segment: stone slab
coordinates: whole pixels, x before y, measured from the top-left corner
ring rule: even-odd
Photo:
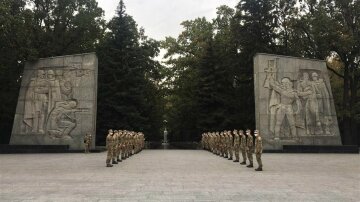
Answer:
[[[17,106],[10,143],[12,145],[69,145],[70,150],[79,150],[84,148],[83,138],[86,133],[91,133],[93,137],[92,148],[95,148],[97,97],[97,89],[98,61],[95,53],[84,53],[86,54],[71,55],[40,59],[36,61],[26,63],[24,70]]]
[[[341,145],[341,140],[338,125],[335,107],[325,61],[277,55],[259,53],[254,56],[254,82],[255,104],[256,127],[260,132],[264,138],[264,148],[268,150],[281,150],[283,145]]]

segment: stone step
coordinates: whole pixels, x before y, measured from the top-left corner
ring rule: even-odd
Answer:
[[[69,145],[0,145],[0,154],[7,154],[26,153],[81,153],[85,151],[83,150],[71,150],[69,149]],[[100,148],[96,148],[91,150],[91,152],[96,153],[104,151],[104,149]]]
[[[283,153],[359,153],[359,147],[356,145],[283,145]]]

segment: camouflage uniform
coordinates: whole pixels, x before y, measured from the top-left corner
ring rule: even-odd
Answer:
[[[118,164],[117,159],[116,161],[117,155],[116,157],[117,153],[118,139],[118,135],[119,135],[117,130],[114,130],[114,133],[112,137],[113,138],[112,153],[112,164]]]
[[[91,140],[91,136],[88,132],[84,137],[84,141],[85,153],[90,153]]]
[[[122,160],[124,159],[125,149],[125,139],[124,139],[126,131],[122,131],[122,133],[120,133],[120,154],[119,158]]]
[[[253,138],[251,134],[251,131],[249,130],[246,131],[247,137],[247,145],[246,143],[247,158],[249,159],[250,163],[247,167],[251,168],[252,166],[253,168],[253,161],[254,145]]]
[[[110,164],[110,160],[111,161],[113,154],[113,131],[110,129],[108,132],[108,134],[106,138],[106,144],[107,152],[106,165],[107,167],[111,167],[114,165]]]
[[[121,140],[122,132],[123,131],[119,130],[117,136],[116,140],[117,138],[116,145],[117,143],[116,154],[116,158],[117,162],[122,162],[121,157],[120,159],[121,155],[120,157],[121,153]]]
[[[234,130],[233,132],[234,136],[234,142],[233,146],[235,155],[235,159],[234,162],[239,162],[239,158],[240,142],[240,137],[237,131],[238,130]]]
[[[202,146],[204,150],[209,150],[208,139],[208,137],[206,133],[203,133],[202,136],[202,141],[201,139]]]
[[[219,132],[216,132],[214,137],[215,147],[215,152],[218,156],[219,155],[221,154],[220,149],[220,137]]]
[[[261,138],[259,133],[257,129],[255,132],[254,131],[256,137],[255,138],[255,149],[256,159],[258,164],[258,168],[254,170],[258,171],[262,171],[262,162],[261,157],[263,148],[262,145],[262,138]]]
[[[246,159],[247,161],[246,152],[246,137],[243,132],[243,130],[238,131],[240,132],[240,139],[241,137],[240,145],[240,149],[242,154],[243,160],[240,164],[245,165],[246,165]]]
[[[228,130],[227,135],[227,152],[229,155],[228,161],[229,160],[233,160],[233,137],[230,130],[229,132]]]
[[[221,132],[220,135],[220,141],[221,155],[222,157],[227,158],[227,154],[225,153],[226,151],[225,152],[226,146],[226,141],[225,136],[223,132]]]

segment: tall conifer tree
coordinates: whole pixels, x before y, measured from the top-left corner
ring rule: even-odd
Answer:
[[[150,80],[151,74],[158,70],[158,64],[151,59],[158,53],[158,43],[152,40],[149,40],[138,30],[137,25],[133,18],[126,13],[124,2],[121,0],[117,9],[116,16],[109,22],[108,27],[109,30],[100,45],[97,52],[99,59],[98,118],[97,130],[100,138],[104,138],[105,133],[109,129],[122,129],[140,131],[145,132],[150,139],[155,138],[159,133],[161,118],[153,116],[157,111],[156,105],[162,105],[158,101],[156,97],[150,97],[157,90],[154,83]]]

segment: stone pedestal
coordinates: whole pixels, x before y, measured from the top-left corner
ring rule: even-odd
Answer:
[[[95,147],[96,118],[97,96],[97,73],[98,62],[95,53],[64,56],[40,59],[34,62],[28,62],[25,66],[16,111],[10,143],[12,145],[69,145],[70,149],[84,149],[84,144],[83,138],[86,133],[91,133],[93,137],[92,148]]]
[[[341,142],[334,102],[325,61],[276,55],[266,54],[256,54],[254,58],[254,75],[256,126],[264,138],[264,149],[282,149],[282,145],[341,145]]]

